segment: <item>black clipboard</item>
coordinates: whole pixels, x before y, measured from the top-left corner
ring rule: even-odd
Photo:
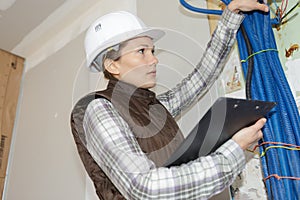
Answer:
[[[276,104],[275,102],[270,102],[255,100],[238,99],[234,98],[220,97],[216,101],[210,108],[177,149],[170,157],[164,166],[168,167],[173,166],[177,166],[195,159],[201,156],[207,155],[215,151],[220,146],[232,137],[236,132],[245,127],[255,123],[259,119],[263,117],[267,117],[267,115]]]

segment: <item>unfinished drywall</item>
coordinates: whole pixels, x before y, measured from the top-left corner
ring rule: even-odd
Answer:
[[[7,172],[8,160],[10,152],[11,143],[13,136],[14,130],[14,126],[16,123],[16,112],[18,105],[19,100],[20,86],[22,81],[24,65],[24,58],[15,55],[0,49],[0,112],[0,133],[1,137],[0,148],[0,199],[2,199],[4,188],[5,183],[7,180]]]

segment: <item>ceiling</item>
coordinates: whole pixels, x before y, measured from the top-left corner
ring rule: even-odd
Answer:
[[[4,0],[7,1],[11,1],[13,4],[6,10],[0,10],[0,25],[1,29],[0,34],[0,49],[8,51],[12,51],[17,44],[21,42],[23,38],[35,28],[43,22],[49,15],[67,1],[65,0],[16,0],[15,2],[12,0]]]

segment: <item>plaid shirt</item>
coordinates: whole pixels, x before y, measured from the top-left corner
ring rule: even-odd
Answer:
[[[158,167],[143,153],[134,135],[128,125],[115,109],[111,103],[105,99],[101,98],[92,101],[87,108],[84,119],[84,127],[86,135],[87,147],[90,153],[94,159],[126,199],[164,199],[168,200],[173,199],[206,199],[220,192],[231,184],[245,166],[245,157],[243,152],[239,145],[232,140],[230,140],[217,149],[215,153],[197,159],[181,166],[168,168]],[[174,88],[158,96],[157,97],[174,117],[193,102],[197,98],[205,93],[213,83],[219,74],[234,42],[236,33],[243,19],[242,15],[231,12],[226,8],[207,48],[201,60],[193,72],[179,84]]]

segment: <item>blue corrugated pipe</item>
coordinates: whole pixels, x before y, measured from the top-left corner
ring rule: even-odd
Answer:
[[[251,68],[251,98],[253,99],[277,102],[277,105],[269,117],[264,129],[264,134],[263,141],[288,143],[300,146],[300,128],[299,113],[293,96],[283,70],[278,56],[277,48],[274,35],[272,28],[272,24],[279,24],[278,18],[270,19],[270,13],[266,14],[259,11],[246,13],[242,26],[245,29],[246,35],[239,30],[237,36],[239,51],[241,59],[246,59],[253,53],[268,49],[269,50],[251,57],[252,61]],[[269,150],[261,159],[263,174],[264,178],[275,174],[281,176],[300,177],[300,155],[299,151],[293,151],[275,148]],[[277,200],[300,200],[300,182],[292,179],[278,179],[271,177],[265,181],[268,199]],[[184,0],[180,0],[181,4],[189,10],[206,14],[221,14],[213,10],[209,10],[200,8],[196,8],[188,4]],[[245,77],[248,75],[248,62],[243,62],[242,65]],[[246,37],[248,38],[252,52],[248,53],[249,45],[245,41]],[[267,146],[259,148],[262,153]],[[231,0],[222,0],[227,5]]]
[[[184,0],[180,0],[181,5],[188,9],[192,11],[201,13],[205,14],[209,14],[220,15],[222,14],[222,11],[218,10],[206,9],[195,7],[189,4]]]
[[[264,132],[264,141],[273,141],[299,145],[299,115],[298,110],[281,65],[276,51],[271,51],[256,55],[255,58],[252,82],[252,98],[257,99],[277,102],[276,112],[269,119]],[[258,12],[248,13],[243,23],[243,26],[250,37],[253,53],[266,49],[277,49],[273,33],[269,15]],[[299,152],[295,151],[289,151],[282,149],[271,149],[262,160],[265,178],[275,173],[281,176],[285,176],[300,177],[299,167],[300,159]],[[300,190],[299,181],[284,179],[277,180],[273,177],[266,181],[269,199],[280,199],[294,200],[299,199]],[[244,49],[242,44],[243,40],[242,35],[238,32],[238,41],[241,58],[246,58],[250,55]],[[247,63],[242,64],[245,75],[247,72]],[[261,151],[265,150],[262,147]]]

